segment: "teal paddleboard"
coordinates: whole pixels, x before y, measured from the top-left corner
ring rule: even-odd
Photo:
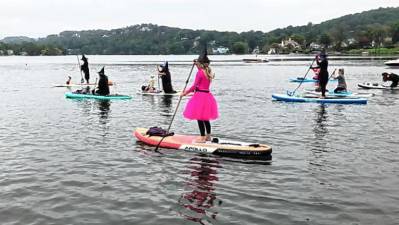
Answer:
[[[125,95],[105,95],[107,96],[88,94],[84,94],[78,93],[69,92],[65,93],[65,95],[66,98],[77,99],[90,99],[109,100],[127,100],[132,98],[131,96]]]

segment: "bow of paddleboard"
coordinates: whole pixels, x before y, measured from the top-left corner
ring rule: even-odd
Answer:
[[[345,97],[335,96],[327,96],[327,97],[323,99],[319,98],[319,96],[298,96],[300,95],[291,96],[284,94],[272,94],[272,98],[278,101],[293,102],[297,102],[308,103],[306,102],[315,103],[324,103],[345,104],[367,104],[367,99],[365,98]]]
[[[172,93],[166,93],[162,91],[149,92],[139,91],[138,90],[137,94],[142,95],[157,96],[179,96],[180,94],[180,92]]]
[[[77,99],[90,99],[109,100],[127,100],[132,98],[131,96],[125,95],[108,95],[104,96],[102,95],[84,94],[78,93],[69,92],[65,93],[65,95],[66,98]]]
[[[192,152],[200,153],[222,155],[224,156],[235,157],[257,159],[264,159],[268,160],[271,159],[272,148],[270,146],[263,144],[250,143],[228,140],[214,138],[217,142],[196,143],[196,138],[199,136],[188,135],[184,135],[174,134],[176,135],[165,137],[160,144],[160,147],[173,149],[177,149]],[[134,132],[134,136],[140,141],[152,146],[157,146],[163,137],[158,136],[150,136],[146,134],[149,129],[143,128],[137,128]]]

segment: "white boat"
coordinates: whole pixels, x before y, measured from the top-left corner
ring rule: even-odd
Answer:
[[[399,66],[399,59],[394,60],[386,61],[384,64],[388,66]]]

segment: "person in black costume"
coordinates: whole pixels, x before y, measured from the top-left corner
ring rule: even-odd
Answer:
[[[319,82],[320,88],[322,93],[321,98],[325,98],[326,87],[328,82],[329,77],[328,70],[328,63],[327,56],[325,52],[325,50],[322,50],[320,54],[316,56],[316,62],[318,66],[316,67],[312,67],[312,69],[318,68],[320,69],[318,77],[319,77]]]
[[[98,88],[99,89],[95,90],[95,94],[100,95],[109,95],[110,91],[109,90],[108,82],[108,78],[105,74],[104,71],[104,67],[98,72],[99,76]],[[94,93],[94,90],[93,91]]]
[[[81,66],[81,71],[83,71],[85,78],[87,84],[89,84],[90,75],[89,72],[88,58],[83,54],[81,59],[83,62],[83,64]]]
[[[171,74],[169,70],[168,63],[166,60],[165,64],[159,66],[158,69],[158,75],[161,76],[162,81],[162,85],[164,93],[177,93],[175,92],[177,91],[173,90],[171,78]]]
[[[385,72],[383,73],[382,74],[384,83],[385,82],[390,81],[392,82],[390,86],[392,88],[397,87],[399,82],[399,75],[393,73],[389,73]]]

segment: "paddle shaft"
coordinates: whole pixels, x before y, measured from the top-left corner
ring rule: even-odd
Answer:
[[[84,81],[81,67],[79,57],[80,56],[76,55],[78,62],[78,64],[81,76],[81,83],[84,83]]]
[[[296,89],[292,92],[291,91],[291,96],[295,94],[295,93],[302,84],[306,77],[312,67],[312,66],[316,59],[316,57],[315,57],[312,62],[303,78],[301,80],[299,84]]]
[[[159,92],[161,90],[159,78],[160,74],[159,76],[159,71],[157,67],[157,72],[158,72],[157,76],[158,88]]]
[[[194,62],[191,68],[190,72],[186,80],[185,85],[182,91],[182,93],[179,98],[175,111],[172,117],[171,121],[167,130],[167,133],[169,133],[171,127],[173,122],[178,109],[180,104],[183,97],[183,95],[190,79],[195,63]],[[161,138],[161,139],[157,145],[154,151],[158,151],[158,149],[160,145],[166,136],[165,136]]]
[[[330,80],[335,73],[337,69],[335,68],[334,70],[329,77],[328,82]]]

